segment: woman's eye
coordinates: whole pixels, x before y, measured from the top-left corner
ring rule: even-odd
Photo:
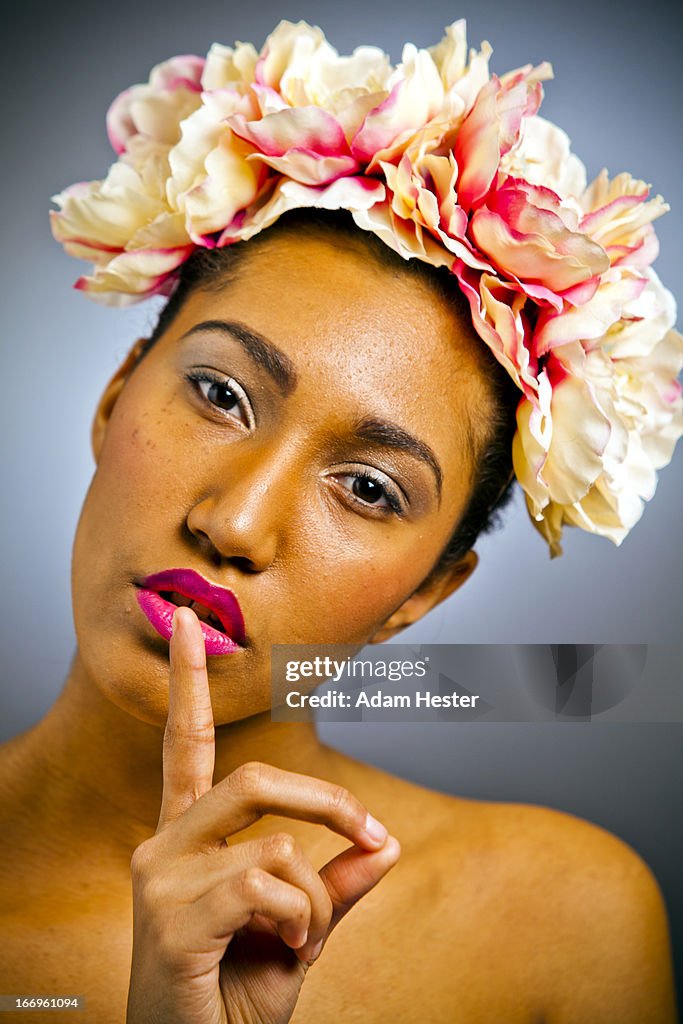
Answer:
[[[337,476],[338,481],[348,490],[352,493],[357,502],[376,508],[394,512],[400,515],[403,510],[402,503],[398,495],[389,484],[370,475],[356,472]]]
[[[380,502],[383,497],[386,502],[386,495],[383,487],[374,480],[368,477],[356,476],[352,486],[353,493],[359,498],[371,504],[376,504]]]
[[[206,391],[202,390],[208,400],[213,404],[225,410],[230,410],[239,405],[239,398],[226,384],[214,382],[204,382],[208,384]]]
[[[254,418],[246,395],[242,388],[232,378],[220,379],[200,374],[192,374],[189,379],[205,400],[212,406],[227,414],[232,418],[238,419],[246,426],[251,428],[254,424]]]

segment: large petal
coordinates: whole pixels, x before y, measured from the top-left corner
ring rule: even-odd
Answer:
[[[645,253],[650,261],[657,255],[657,248],[653,241],[650,223],[670,209],[660,196],[649,199],[649,188],[645,182],[632,178],[628,173],[621,173],[611,181],[604,169],[591,184],[581,198],[581,205],[586,212],[581,223],[581,230],[587,232],[611,254],[613,262],[622,262],[625,252],[642,250],[638,257],[639,265],[643,265]]]
[[[347,209],[359,214],[383,200],[385,190],[382,184],[370,178],[357,176],[339,179],[323,188],[316,188],[286,179],[281,179],[265,202],[237,217],[232,225],[228,225],[217,244],[224,245],[249,239],[273,223],[288,210],[305,207],[333,210]]]
[[[183,198],[187,226],[192,239],[202,245],[206,236],[223,230],[233,219],[239,210],[246,208],[256,197],[267,175],[265,168],[249,159],[252,148],[227,130],[208,155],[204,163],[206,174],[202,181],[187,192]]]
[[[320,46],[328,46],[321,28],[311,26],[303,21],[295,23],[283,19],[267,38],[255,67],[255,80],[261,84],[279,90],[282,77],[290,65],[297,62],[306,62]]]
[[[531,332],[528,321],[524,315],[525,295],[514,289],[491,274],[477,272],[465,264],[463,260],[456,259],[452,268],[469,303],[475,329],[524,394],[532,401],[537,401],[538,389],[537,368],[535,360],[530,350]]]
[[[521,281],[538,282],[557,294],[590,280],[608,268],[609,261],[604,251],[587,236],[568,230],[554,213],[534,207],[520,193],[517,208],[511,201],[503,215],[496,210],[481,208],[474,213],[470,225],[470,234],[479,249],[495,262],[505,274],[511,274]]]
[[[52,232],[57,241],[65,242],[70,240],[84,242],[94,247],[109,251],[125,248],[130,239],[140,228],[149,223],[161,212],[162,207],[157,198],[146,194],[142,186],[140,176],[133,168],[121,163],[116,163],[112,167],[107,178],[102,182],[93,182],[81,185],[74,189],[68,189],[52,198],[61,208],[59,212],[52,212]]]
[[[227,119],[234,132],[254,147],[253,159],[258,160],[284,175],[307,185],[326,184],[341,176],[354,174],[359,168],[349,151],[343,129],[331,114],[311,106],[297,109],[287,109],[268,115],[260,120],[248,121],[241,114]]]
[[[603,275],[599,286],[590,300],[581,306],[567,305],[559,312],[544,310],[540,312],[534,337],[535,350],[539,357],[553,349],[575,341],[592,341],[603,337],[613,325],[619,322],[632,301],[638,298],[645,288],[646,280],[637,274],[612,270]]]
[[[124,252],[116,256],[104,266],[97,267],[92,276],[80,278],[74,286],[96,301],[115,306],[127,306],[157,294],[170,294],[174,284],[174,271],[191,255],[194,245],[172,250],[140,250],[133,252]]]
[[[458,191],[460,205],[469,210],[481,202],[488,192],[497,173],[501,159],[518,142],[523,119],[536,113],[542,97],[540,80],[553,74],[548,65],[542,65],[535,69],[523,68],[504,83],[495,76],[482,88],[471,110],[460,127],[455,146],[455,157],[461,170]]]
[[[402,63],[386,84],[390,94],[368,114],[352,143],[352,152],[358,161],[368,163],[377,158],[379,152],[387,149],[398,141],[410,138],[415,131],[423,126],[438,113],[444,98],[444,91],[439,73],[429,53],[407,45],[404,50]]]

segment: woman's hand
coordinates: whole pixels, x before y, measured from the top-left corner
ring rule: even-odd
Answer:
[[[244,764],[214,786],[214,728],[203,639],[197,617],[188,607],[176,611],[170,650],[169,709],[163,744],[163,797],[157,832],[135,850],[131,863],[133,890],[133,952],[126,1024],[280,1024],[290,1020],[307,970],[334,926],[349,909],[382,878],[398,859],[400,846],[349,791],[328,782],[256,762]],[[226,839],[269,813],[323,824],[354,843],[317,872],[291,835],[280,831],[262,839],[228,845]]]

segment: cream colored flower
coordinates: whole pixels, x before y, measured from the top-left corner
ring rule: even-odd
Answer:
[[[643,512],[643,503],[653,497],[657,481],[656,471],[670,461],[676,441],[683,433],[683,403],[677,377],[683,365],[683,337],[671,328],[675,320],[675,303],[652,270],[648,270],[639,296],[624,304],[622,316],[604,335],[587,346],[575,341],[555,349],[551,363],[555,376],[550,403],[544,411],[547,418],[547,431],[543,441],[533,434],[529,421],[534,403],[523,401],[518,412],[518,429],[513,448],[515,472],[525,490],[530,514],[550,545],[552,554],[559,554],[563,522],[607,537],[619,545]]]
[[[131,87],[120,94],[110,106],[106,120],[109,139],[115,151],[120,154],[125,152],[130,139],[140,135],[169,147],[178,140],[180,121],[198,107],[201,101],[201,77],[205,62],[200,58],[188,55],[173,58],[158,65],[152,69],[148,83]]]
[[[140,137],[130,140],[126,159],[113,164],[106,179],[75,186],[52,198],[61,207],[59,212],[51,211],[51,225],[54,236],[71,255],[94,261],[93,274],[79,278],[76,287],[95,298],[108,304],[128,305],[150,294],[168,294],[172,283],[170,276],[187,258],[194,247],[187,233],[184,217],[169,206],[166,196],[166,184],[169,175],[168,148]]]
[[[490,45],[468,52],[464,20],[449,26],[439,44],[424,50],[407,43],[396,68],[377,46],[361,46],[341,57],[317,27],[282,20],[258,52],[250,43],[213,44],[206,59],[181,56],[154,67],[148,82],[125,91],[113,103],[106,122],[118,159],[104,180],[76,185],[55,197],[60,210],[51,212],[52,232],[70,254],[93,262],[93,271],[76,285],[102,301],[120,305],[173,289],[179,268],[196,247],[226,246],[254,236],[293,208],[346,209],[360,229],[373,232],[403,257],[449,268],[469,303],[474,328],[521,391],[512,461],[535,525],[558,555],[564,525],[576,525],[620,543],[655,490],[657,470],[667,463],[683,427],[679,373],[683,357],[681,337],[673,331],[675,304],[650,267],[658,249],[652,221],[668,209],[660,196],[651,199],[647,184],[623,173],[610,180],[605,170],[587,187],[584,165],[572,152],[565,132],[538,114],[550,65],[526,66],[498,77],[489,73]]]
[[[237,213],[254,201],[267,177],[266,168],[248,159],[255,150],[232,131],[228,123],[230,117],[237,114],[250,116],[254,111],[254,99],[248,92],[237,88],[223,88],[204,95],[202,106],[181,124],[181,139],[169,154],[170,175],[167,182],[166,191],[169,204],[175,211],[184,214],[188,234],[196,244],[211,244],[210,236],[225,229]]]

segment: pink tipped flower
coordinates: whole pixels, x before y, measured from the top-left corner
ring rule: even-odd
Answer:
[[[107,114],[106,123],[109,140],[116,153],[123,154],[130,139],[138,134],[160,143],[171,146],[178,142],[180,122],[200,105],[201,77],[204,66],[204,59],[191,55],[172,58],[154,67],[147,84],[133,86],[120,94],[112,103]]]
[[[683,359],[683,342],[673,329],[676,304],[650,268],[658,250],[652,222],[668,209],[660,196],[651,199],[648,186],[624,173],[610,180],[605,170],[586,188],[585,167],[571,151],[567,134],[538,114],[550,65],[526,66],[499,77],[489,74],[490,45],[468,51],[463,20],[449,26],[439,44],[424,50],[407,43],[396,68],[377,46],[361,46],[341,57],[317,27],[282,20],[258,52],[250,43],[214,44],[205,59],[182,55],[156,66],[147,83],[127,89],[113,103],[107,117],[109,137],[118,158],[104,180],[77,184],[54,197],[59,209],[50,213],[53,234],[69,253],[94,265],[75,287],[98,300],[119,306],[173,290],[183,263],[197,247],[227,246],[254,236],[293,208],[346,209],[360,229],[372,231],[401,256],[448,268],[468,301],[474,328],[521,391],[512,459],[533,521],[556,555],[564,525],[574,525],[621,542],[654,492],[657,470],[667,463],[683,427],[682,391],[676,379]]]

